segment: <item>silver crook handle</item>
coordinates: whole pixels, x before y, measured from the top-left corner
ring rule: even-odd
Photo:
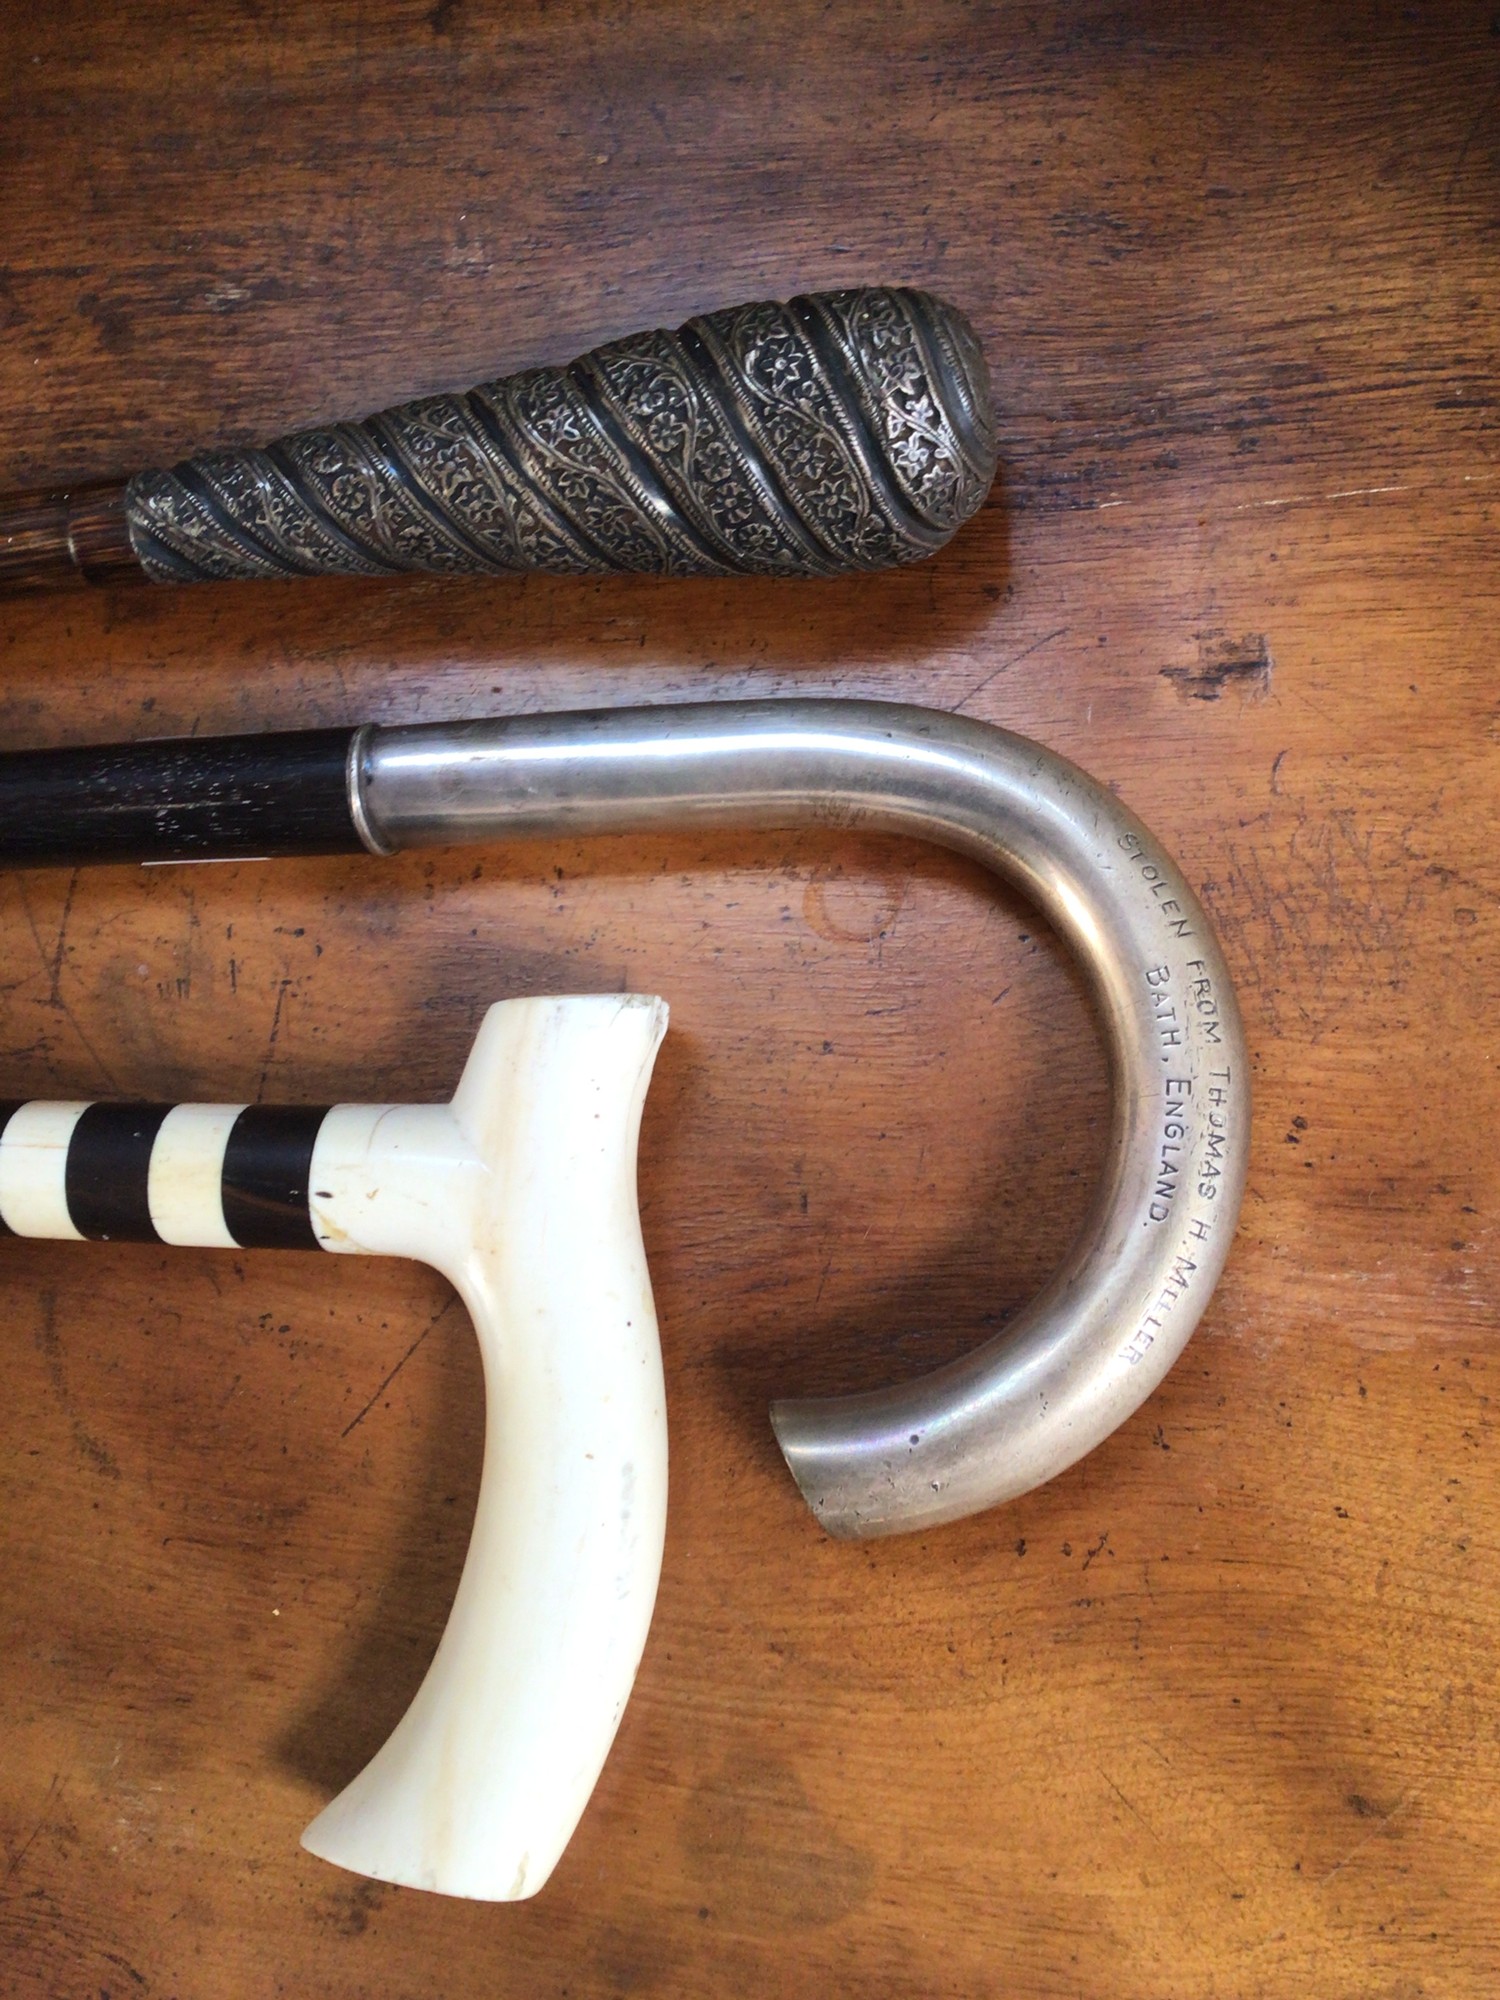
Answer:
[[[361,731],[350,757],[351,814],[374,851],[533,834],[600,834],[670,826],[855,827],[915,835],[972,856],[1022,887],[1079,957],[1110,1052],[1114,1099],[1106,1165],[1090,1212],[1063,1266],[1004,1332],[962,1359],[908,1383],[861,1395],[776,1402],[771,1421],[794,1477],[821,1524],[835,1536],[873,1536],[922,1528],[980,1511],[1038,1486],[1084,1456],[1138,1408],[1166,1374],[1202,1315],[1229,1251],[1244,1186],[1250,1129],[1248,1058],[1229,973],[1203,910],[1175,864],[1129,810],[1075,766],[1023,737],[947,713],[878,702],[783,700],[565,714]]]

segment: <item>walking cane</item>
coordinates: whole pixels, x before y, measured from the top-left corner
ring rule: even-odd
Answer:
[[[994,424],[985,361],[971,326],[953,307],[918,290],[869,288],[737,307],[608,344],[561,368],[541,368],[455,394],[428,396],[357,423],[326,424],[258,449],[204,451],[168,471],[142,471],[126,482],[0,499],[0,590],[91,583],[526,571],[829,576],[913,562],[938,550],[985,499],[995,472]]]

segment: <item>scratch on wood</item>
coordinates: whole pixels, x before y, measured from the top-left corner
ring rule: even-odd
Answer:
[[[1064,626],[1049,632],[1018,653],[1004,660],[972,687],[956,705],[953,712],[960,712],[1001,674],[1058,638],[1065,635],[1069,628]]]
[[[19,1849],[12,1857],[7,1868],[3,1880],[7,1885],[21,1867],[28,1853],[45,1826],[48,1813],[60,1784],[60,1773],[54,1772],[43,1805],[41,1814],[33,1830]]]
[[[67,1020],[111,1091],[120,1094],[120,1088],[115,1077],[83,1029],[67,1000],[61,994],[59,978],[54,970],[53,958],[44,945],[24,887],[18,897],[42,965],[49,978],[49,1003]]]
[[[1500,100],[1500,82],[1497,82],[1491,89],[1469,127],[1449,178],[1445,192],[1445,200],[1452,200],[1473,146],[1487,118],[1492,114]]]
[[[1364,497],[1412,491],[1411,482],[1398,482],[1319,492],[1296,493],[1240,503],[1228,511],[1233,513],[1331,502],[1347,498]]]
[[[813,1304],[815,1310],[820,1302],[831,1270],[835,1252],[830,1250],[823,1266]]]
[[[134,1984],[143,1989],[149,1989],[149,1982],[144,1974],[119,1953],[101,1948],[100,1956],[125,1974]]]
[[[69,922],[78,880],[79,871],[75,868],[70,875],[55,948],[52,960],[49,998],[52,1005],[57,1006],[61,1004],[60,982]]]
[[[1353,1810],[1362,1818],[1376,1817],[1376,1823],[1364,1837],[1318,1879],[1318,1887],[1324,1886],[1348,1866],[1422,1796],[1430,1784],[1430,1779],[1424,1781],[1396,1802],[1387,1814],[1372,1814],[1369,1801],[1357,1794],[1351,1795],[1350,1803]]]
[[[92,1435],[84,1425],[68,1385],[63,1361],[62,1342],[56,1326],[56,1294],[48,1288],[39,1294],[40,1317],[36,1343],[61,1406],[69,1420],[75,1445],[79,1452],[98,1472],[111,1479],[120,1479],[120,1468],[113,1454],[103,1442]]]
[[[431,1319],[426,1326],[377,1387],[364,1405],[339,1434],[342,1442],[361,1423],[405,1366],[439,1323],[458,1301],[454,1293]]]
[[[280,981],[262,1070],[257,1091],[257,1102],[263,1101],[267,1081],[281,1030],[285,999],[292,980],[288,975]]]
[[[1157,1843],[1161,1845],[1161,1836],[1157,1830],[1102,1767],[1098,1767],[1100,1775],[1106,1784],[1127,1810],[1146,1830]]]

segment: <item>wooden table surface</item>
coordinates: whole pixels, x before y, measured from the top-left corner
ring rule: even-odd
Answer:
[[[1078,982],[1036,917],[965,862],[888,838],[724,836],[178,870],[13,875],[0,882],[0,1095],[328,1100],[447,1094],[482,1008],[505,994],[644,988],[674,1009],[644,1131],[640,1181],[668,1378],[674,1483],[661,1600],[634,1699],[581,1831],[534,1903],[484,1907],[364,1883],[300,1852],[299,1828],[380,1742],[422,1676],[454,1589],[478,1479],[482,1400],[473,1336],[439,1278],[401,1264],[8,1242],[0,1259],[0,1991],[122,2000],[861,1995],[861,2000],[1456,2000],[1500,1991],[1500,1493],[1496,1484],[1497,593],[1500,24],[1489,5],[656,5],[198,0],[161,10],[51,2],[0,21],[0,488],[111,474],[530,364],[718,304],[870,279],[927,284],[965,307],[987,343],[999,403],[1003,480],[983,514],[932,564],[865,582],[342,582],[9,600],[0,616],[0,738],[11,745],[792,691],[917,699],[1031,732],[1116,787],[1178,854],[1218,923],[1246,1012],[1258,1094],[1250,1189],[1228,1274],[1183,1361],[1138,1417],[1063,1479],[980,1519],[867,1547],[824,1540],[784,1474],[764,1417],[773,1393],[877,1385],[975,1345],[1043,1280],[1082,1214],[1104,1131],[1104,1063]]]

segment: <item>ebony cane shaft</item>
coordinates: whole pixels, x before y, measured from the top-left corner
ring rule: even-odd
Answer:
[[[871,288],[741,306],[608,344],[561,368],[543,368],[288,436],[265,448],[204,451],[166,471],[146,470],[123,484],[0,499],[0,590],[147,579],[159,583],[329,575],[476,574],[524,571],[827,576],[909,563],[935,552],[983,502],[995,473],[995,439],[987,370],[974,330],[954,308],[920,290]]]

